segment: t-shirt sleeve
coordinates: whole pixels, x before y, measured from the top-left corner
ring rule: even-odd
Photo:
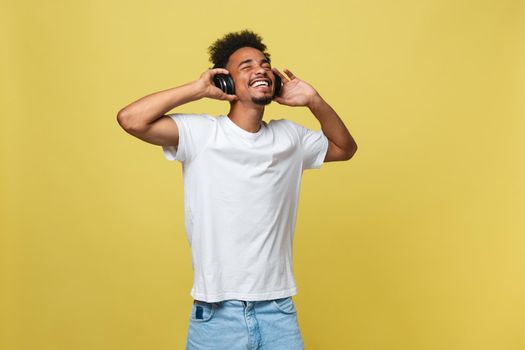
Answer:
[[[303,169],[319,169],[323,163],[328,149],[328,140],[322,131],[323,130],[315,131],[301,126],[302,130],[302,142],[301,140],[303,159]]]
[[[296,135],[298,135],[298,142],[301,149],[302,159],[302,166],[303,170],[310,169],[316,169],[320,168],[324,161],[328,148],[328,139],[324,134],[322,130],[314,131],[294,122],[285,119],[288,123],[295,131]]]
[[[191,114],[173,113],[168,115],[177,125],[179,132],[179,137],[178,146],[162,146],[163,152],[166,159],[171,161],[176,160],[183,162],[191,161],[206,145],[210,137],[215,121],[216,121],[214,117],[204,114]]]

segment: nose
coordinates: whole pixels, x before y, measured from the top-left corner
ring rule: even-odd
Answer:
[[[265,72],[265,68],[263,68],[263,67],[259,65],[259,66],[256,70],[255,74],[258,75],[263,75]]]

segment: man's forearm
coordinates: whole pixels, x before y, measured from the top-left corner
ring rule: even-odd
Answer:
[[[167,112],[180,105],[202,98],[202,89],[198,86],[196,81],[194,81],[178,87],[177,87],[150,94],[130,104],[122,109],[118,113],[118,118],[119,122],[129,128],[140,129],[158,119]]]
[[[341,119],[329,104],[319,95],[314,96],[308,106],[311,111],[319,121],[323,132],[328,139],[338,147],[348,153],[351,154],[355,152],[357,148],[357,144],[352,137]]]

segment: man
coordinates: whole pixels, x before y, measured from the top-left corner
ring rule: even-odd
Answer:
[[[191,247],[194,282],[191,293],[193,300],[186,349],[263,349],[280,350],[303,349],[303,343],[292,298],[297,292],[292,269],[292,246],[301,176],[305,169],[319,168],[323,162],[349,160],[357,150],[357,146],[341,119],[312,86],[285,69],[286,76],[271,66],[269,53],[258,34],[246,30],[225,35],[208,48],[215,67],[203,72],[199,79],[181,86],[145,96],[119,111],[117,121],[127,132],[147,142],[161,146],[167,159],[180,161],[183,167],[186,234]],[[320,123],[322,130],[313,131],[286,119],[263,121],[264,110],[274,97],[276,74],[282,79],[281,92],[273,100],[285,106],[307,106]],[[216,117],[205,114],[166,113],[176,107],[205,97],[230,101],[229,114]],[[213,78],[217,74],[229,74],[234,82],[235,94],[229,95],[214,85]]]

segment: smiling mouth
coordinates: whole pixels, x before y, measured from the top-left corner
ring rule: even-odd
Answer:
[[[251,88],[262,91],[269,90],[271,85],[271,81],[266,79],[262,80],[258,80],[251,84],[250,87]]]
[[[263,91],[270,90],[270,87],[265,85],[260,85],[262,86],[253,87],[249,87],[256,90]]]

